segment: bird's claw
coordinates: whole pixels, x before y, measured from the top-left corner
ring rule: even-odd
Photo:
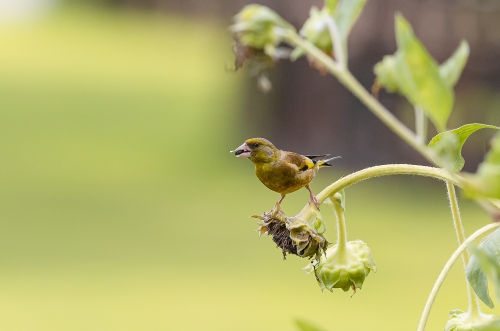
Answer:
[[[316,197],[313,195],[312,194],[309,202],[310,204],[311,202],[315,205],[318,210],[320,210],[320,204]]]

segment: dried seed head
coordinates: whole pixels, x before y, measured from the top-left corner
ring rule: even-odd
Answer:
[[[295,217],[290,218],[286,216],[278,203],[276,203],[275,207],[262,215],[253,215],[252,217],[262,220],[262,222],[258,223],[259,227],[258,231],[260,235],[265,234],[272,236],[274,241],[278,247],[282,249],[284,258],[286,258],[286,254],[293,254],[302,257],[314,257],[317,259],[324,253],[329,243],[323,235],[317,232],[315,228],[302,219]]]

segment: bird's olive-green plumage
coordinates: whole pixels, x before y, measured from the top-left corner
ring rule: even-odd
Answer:
[[[279,150],[269,141],[263,138],[252,138],[245,141],[245,143],[233,151],[237,157],[249,158],[255,165],[255,172],[260,181],[267,187],[272,190],[281,194],[281,198],[278,203],[284,199],[285,195],[306,187],[310,193],[310,200],[319,210],[319,204],[308,185],[317,173],[320,168],[332,165],[327,162],[333,159],[320,160],[316,161],[312,159],[328,156],[329,154],[309,156],[305,156],[291,152]]]
[[[262,138],[252,138],[244,142],[251,148],[251,153],[249,158],[255,165],[255,172],[260,181],[267,187],[272,190],[282,194],[289,194],[309,184],[317,173],[319,168],[330,165],[325,162],[320,161],[316,162],[305,156],[292,152],[278,150],[269,140]]]

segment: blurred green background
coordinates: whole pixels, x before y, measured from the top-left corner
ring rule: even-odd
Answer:
[[[231,40],[226,27],[211,20],[185,18],[166,14],[74,6],[66,6],[28,23],[7,25],[0,29],[0,329],[12,331],[51,330],[296,330],[294,320],[300,317],[331,330],[414,330],[433,284],[445,262],[457,246],[443,183],[421,178],[381,178],[362,183],[347,190],[347,224],[350,239],[362,239],[370,245],[379,271],[369,276],[363,288],[353,297],[341,291],[321,293],[314,277],[300,270],[308,262],[291,255],[285,262],[269,237],[257,237],[255,220],[247,217],[270,209],[279,196],[258,183],[249,161],[235,158],[228,152],[248,137],[261,135],[264,131],[243,126],[245,85],[244,75],[225,71],[225,64],[232,61]],[[430,319],[428,330],[443,329],[450,309],[467,309],[465,283],[460,264],[456,266],[443,286]],[[468,234],[490,220],[473,202],[462,199],[462,213]],[[322,171],[311,186],[314,192],[354,170],[336,168]],[[282,205],[289,215],[297,213],[309,198],[306,190],[288,196]],[[333,213],[325,208],[329,239],[335,238]]]

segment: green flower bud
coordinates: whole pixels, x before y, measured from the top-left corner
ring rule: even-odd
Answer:
[[[331,18],[331,14],[326,7],[320,11],[317,7],[312,7],[310,11],[310,16],[305,23],[301,29],[299,33],[309,41],[317,47],[323,51],[328,54],[332,54],[332,41],[330,31],[328,25],[327,20]]]
[[[286,259],[286,254],[293,254],[302,257],[311,257],[315,256],[317,260],[324,253],[329,244],[325,237],[321,234],[315,226],[311,226],[308,221],[297,217],[287,217],[277,202],[275,206],[270,212],[265,212],[262,216],[256,215],[250,216],[262,220],[262,222],[258,223],[259,227],[258,231],[260,235],[267,234],[273,237],[273,241],[276,243],[277,247],[282,249],[284,259]],[[315,222],[318,216],[321,222],[320,214],[315,214],[314,220]],[[318,228],[321,225],[315,224]]]
[[[496,319],[495,315],[484,314],[480,312],[478,316],[473,316],[468,312],[464,312],[460,310],[451,310],[450,313],[450,318],[446,324],[445,331],[477,331],[482,329],[482,327],[485,327]]]
[[[251,47],[257,49],[262,49],[268,55],[275,58],[277,55],[276,47],[281,41],[282,34],[279,29],[294,30],[294,27],[281,18],[277,13],[267,7],[255,4],[244,7],[235,17],[235,23],[231,26],[231,30],[242,45]]]
[[[376,272],[376,266],[371,255],[371,251],[367,244],[360,240],[346,242],[345,247],[339,248],[338,244],[330,248],[326,252],[326,256],[321,256],[319,263],[314,261],[303,269],[308,273],[314,272],[318,282],[322,290],[327,289],[331,291],[335,288],[340,288],[347,292],[351,288],[356,292],[357,287],[361,289],[365,279],[371,271]]]

